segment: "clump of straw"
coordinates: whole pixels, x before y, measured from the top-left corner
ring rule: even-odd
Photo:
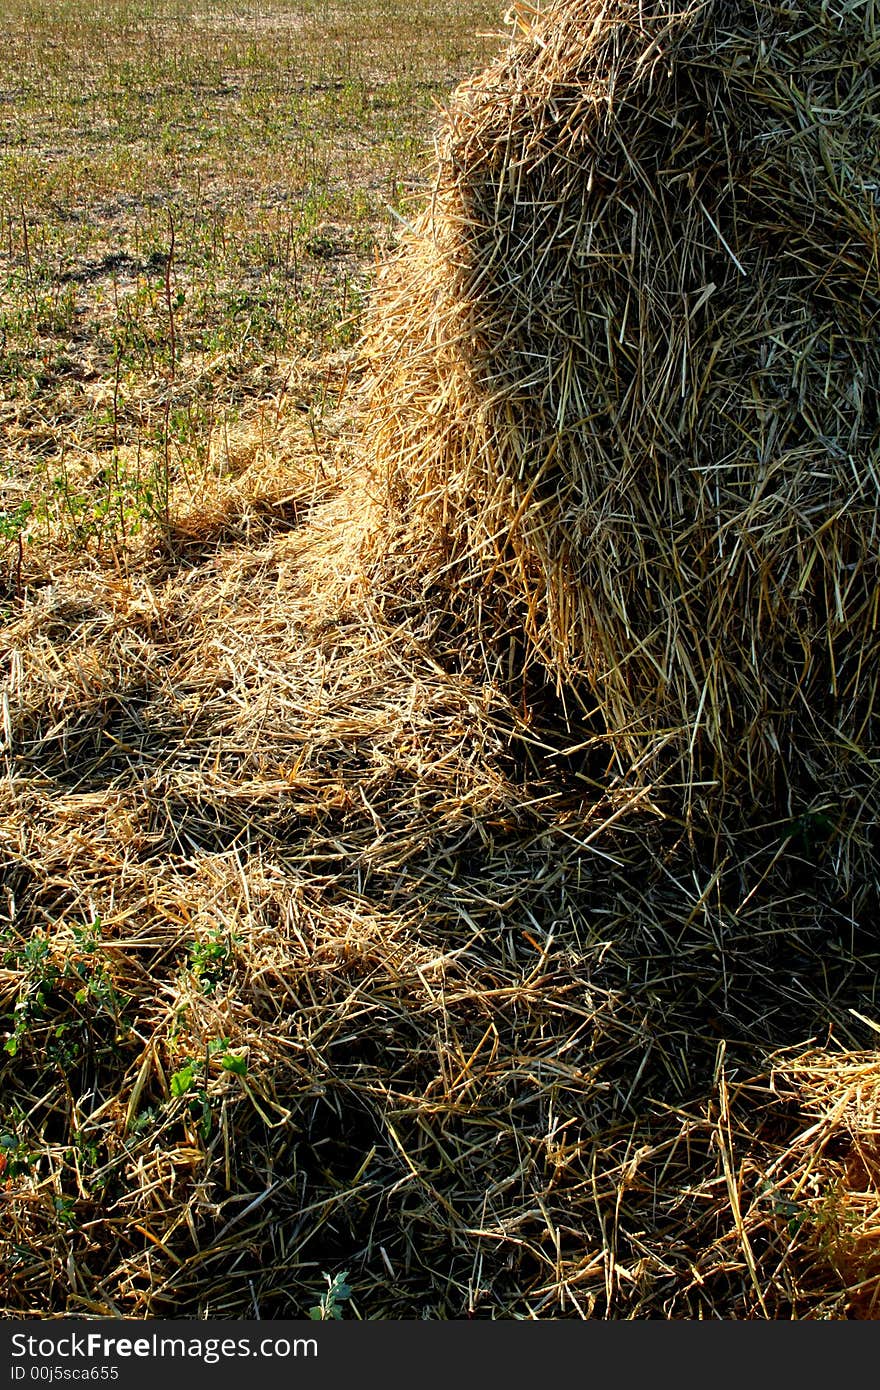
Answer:
[[[880,40],[870,3],[748,4],[562,0],[526,26],[503,57],[457,90],[440,134],[434,196],[383,277],[369,343],[368,438],[399,535],[469,622],[490,662],[545,667],[561,689],[577,692],[596,729],[611,738],[619,771],[682,785],[687,809],[732,822],[744,807],[859,839],[876,820],[877,683],[880,294],[878,87]]]
[[[435,206],[386,279],[373,341],[372,434],[397,526],[382,566],[362,567],[362,536],[379,533],[375,499],[333,464],[329,439],[262,411],[227,442],[224,479],[184,511],[172,495],[165,543],[87,557],[35,539],[25,549],[3,637],[8,675],[0,704],[0,1313],[20,1317],[302,1317],[345,1271],[351,1317],[812,1318],[876,1316],[880,1294],[876,872],[838,881],[855,845],[871,856],[874,647],[871,471],[876,265],[864,233],[873,169],[869,6],[852,3],[842,13],[711,5],[674,17],[662,7],[564,5],[458,96],[445,135]],[[792,803],[776,832],[701,837],[640,780],[678,769],[711,811],[748,785],[765,800],[775,741]],[[579,742],[531,697],[541,662],[600,716]],[[482,663],[456,664],[454,613],[470,617]],[[622,781],[582,761],[589,741],[610,743]],[[861,767],[865,793],[846,837],[836,834]],[[518,667],[527,676],[525,710],[504,691]],[[797,801],[820,776],[829,802]],[[420,552],[403,583],[400,553]]]

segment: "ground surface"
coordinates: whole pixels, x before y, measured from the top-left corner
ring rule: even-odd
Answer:
[[[500,43],[494,5],[229,4],[8,2],[0,20],[0,411],[3,637],[0,977],[0,1223],[6,1315],[303,1316],[347,1273],[346,1317],[871,1316],[878,1300],[876,955],[835,887],[832,850],[809,843],[808,827],[758,828],[747,846],[700,845],[667,808],[605,780],[596,750],[584,761],[552,697],[517,707],[481,673],[392,548],[384,556],[382,506],[360,481],[357,332],[372,268],[423,189],[434,103]]]

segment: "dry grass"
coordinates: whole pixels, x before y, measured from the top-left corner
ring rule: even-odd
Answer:
[[[387,503],[358,469],[359,444],[344,411],[295,412],[276,392],[247,401],[210,443],[223,457],[195,489],[172,476],[166,515],[135,534],[76,549],[64,527],[36,527],[10,555],[2,713],[0,999],[6,1045],[0,1064],[0,1144],[4,1315],[302,1316],[343,1270],[354,1292],[344,1311],[360,1317],[838,1318],[876,1316],[878,1293],[878,1130],[876,881],[871,877],[842,892],[838,848],[812,820],[769,824],[765,813],[721,832],[621,770],[615,740],[579,725],[509,642],[519,610],[462,646],[461,612],[403,527],[389,547]],[[353,366],[346,353],[282,362],[283,373],[340,401]],[[497,642],[514,660],[513,674],[493,662]]]
[[[316,495],[308,428],[301,422],[300,476],[291,434],[263,443],[285,457],[283,497],[271,467],[201,523],[188,518],[186,558],[146,557],[127,574],[59,560],[24,578],[27,600],[5,634],[11,667],[2,832],[6,902],[0,995],[15,1044],[3,1063],[6,1313],[302,1315],[325,1288],[324,1274],[348,1269],[358,1316],[843,1317],[871,1311],[876,1290],[876,1183],[867,1182],[876,1134],[876,1061],[850,1052],[798,1053],[830,1030],[851,1048],[865,1032],[850,1010],[876,1012],[877,955],[825,901],[803,855],[767,844],[738,861],[702,859],[679,826],[572,776],[552,728],[529,727],[492,685],[457,672],[425,606],[363,582],[360,529],[376,525],[327,479]]]

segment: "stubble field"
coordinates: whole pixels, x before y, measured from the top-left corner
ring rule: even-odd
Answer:
[[[3,631],[0,814],[0,1252],[5,1316],[424,1317],[875,1317],[880,1286],[876,947],[835,897],[833,867],[813,825],[760,828],[733,858],[694,844],[685,822],[577,760],[583,734],[549,689],[518,698],[497,687],[405,568],[382,553],[382,507],[360,476],[369,443],[358,430],[359,338],[374,271],[429,188],[435,109],[506,41],[495,4],[319,4],[7,0],[0,21],[0,577]]]

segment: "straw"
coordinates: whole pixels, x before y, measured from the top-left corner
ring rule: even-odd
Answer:
[[[874,59],[871,5],[645,7],[567,3],[541,17],[519,9],[517,43],[455,96],[441,138],[435,199],[377,290],[364,432],[343,447],[288,421],[242,420],[237,470],[193,504],[174,497],[166,542],[88,558],[35,539],[26,547],[4,631],[0,933],[0,1243],[6,1316],[304,1317],[342,1272],[352,1290],[345,1317],[875,1318],[880,1286],[876,918],[876,338]]]

